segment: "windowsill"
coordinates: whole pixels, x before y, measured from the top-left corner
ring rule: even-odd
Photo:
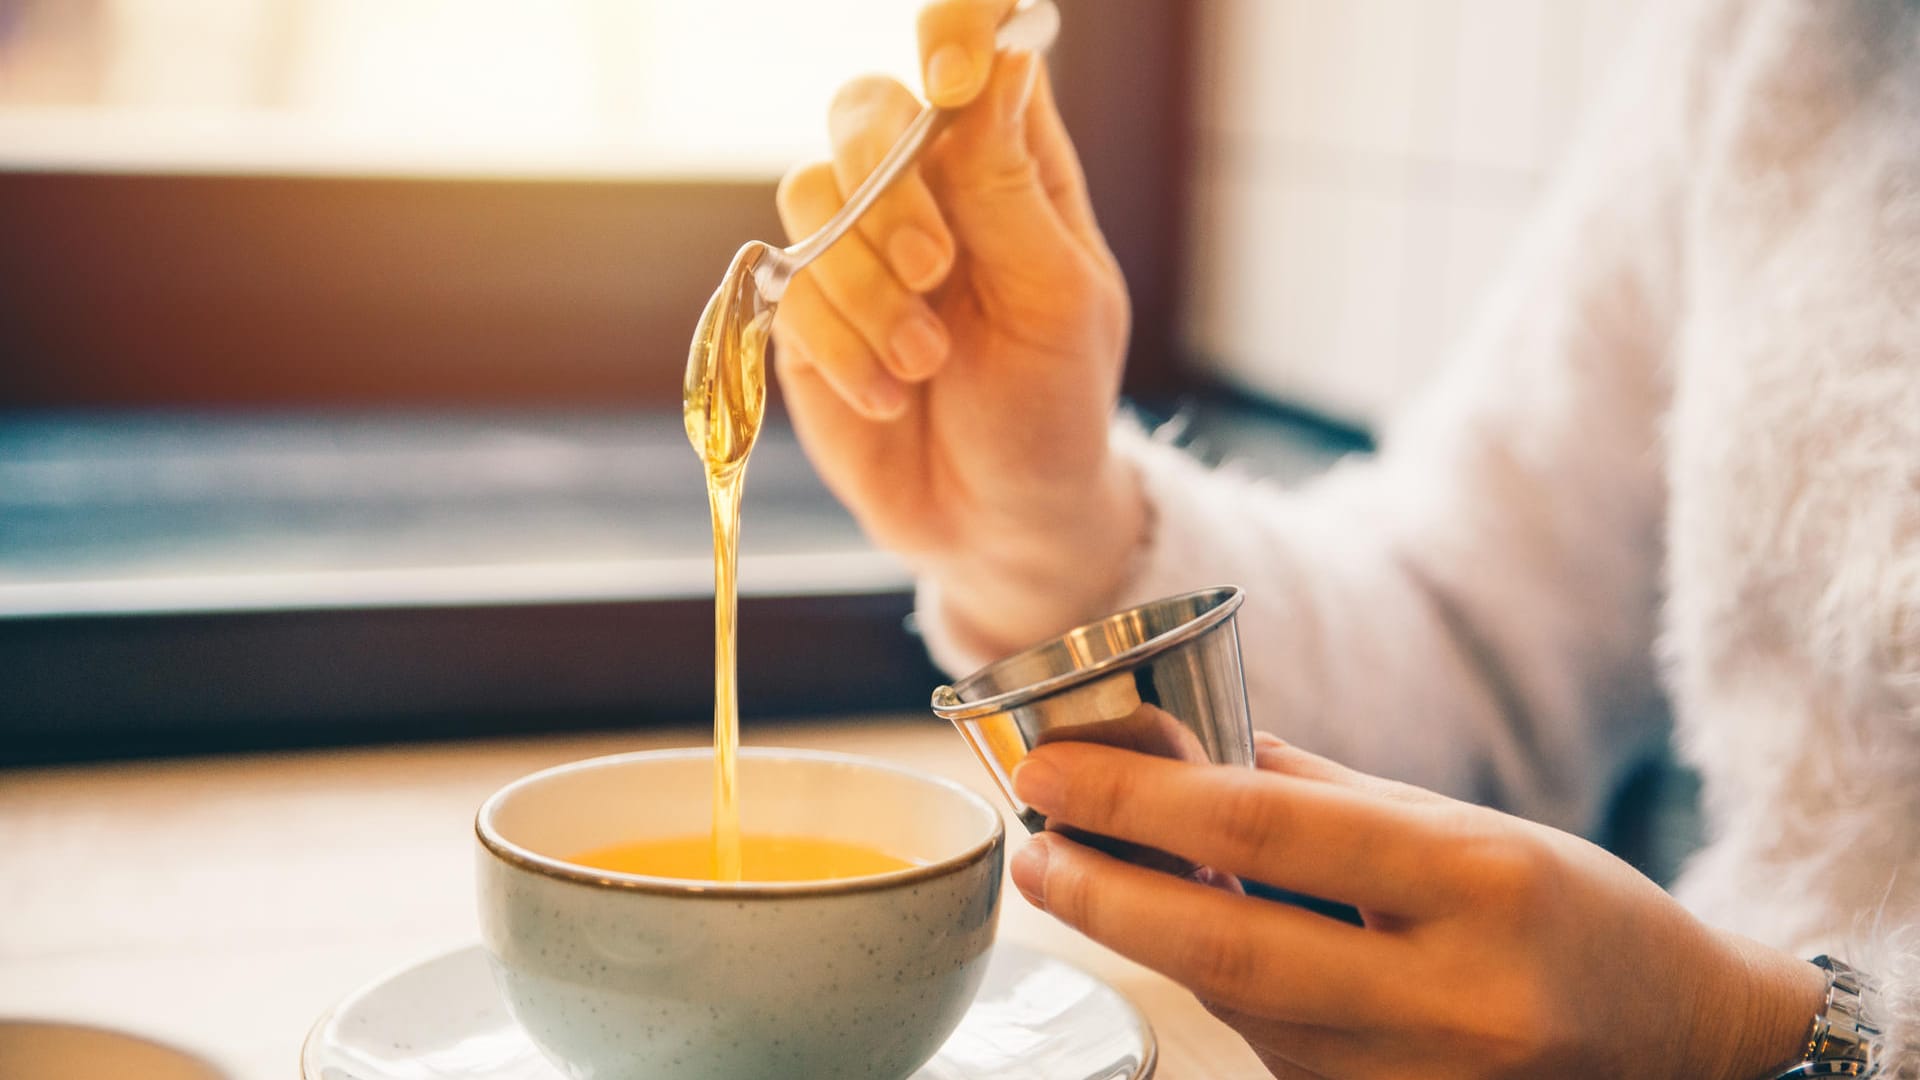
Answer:
[[[48,413],[0,417],[0,671],[0,763],[698,722],[711,711],[712,580],[709,520],[701,475],[676,415],[636,413],[337,413],[304,414]],[[749,717],[920,709],[940,678],[903,622],[911,610],[910,577],[897,561],[873,549],[813,475],[789,430],[769,429],[755,456],[743,513],[741,703]]]
[[[282,415],[74,414],[0,422],[0,619],[87,614],[156,614],[637,601],[707,597],[713,588],[708,518],[699,469],[676,416],[657,414],[360,414]],[[770,426],[755,455],[745,503],[741,585],[746,596],[899,592],[911,583],[904,566],[869,545],[809,470],[789,429]]]

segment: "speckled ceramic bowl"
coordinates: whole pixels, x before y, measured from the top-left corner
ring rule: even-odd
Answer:
[[[478,889],[482,937],[509,1009],[543,1051],[576,1080],[746,1080],[827,1076],[901,1080],[932,1055],[963,1016],[984,971],[997,919],[1004,837],[1000,815],[988,802],[957,784],[880,762],[841,755],[792,750],[746,749],[739,760],[743,831],[817,836],[867,844],[924,864],[889,874],[816,883],[716,883],[614,873],[567,863],[563,856],[632,840],[697,833],[710,827],[712,753],[703,749],[618,755],[559,766],[516,781],[485,801],[475,823],[480,845]]]

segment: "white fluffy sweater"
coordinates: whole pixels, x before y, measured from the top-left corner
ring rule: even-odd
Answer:
[[[1578,830],[1592,826],[1621,764],[1668,728],[1703,775],[1711,838],[1675,891],[1700,916],[1797,954],[1842,954],[1879,979],[1889,1076],[1920,1077],[1920,0],[1704,0],[1666,5],[1506,281],[1439,387],[1389,429],[1382,454],[1293,493],[1200,465],[1175,448],[1120,424],[1115,442],[1139,467],[1157,522],[1120,604],[1228,581],[1249,591],[1240,626],[1257,723],[1351,764]],[[987,660],[960,648],[928,588],[920,617],[937,659],[956,670]]]

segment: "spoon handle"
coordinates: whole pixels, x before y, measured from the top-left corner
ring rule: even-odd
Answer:
[[[912,165],[924,148],[952,121],[955,110],[925,106],[834,216],[814,233],[780,251],[776,257],[760,259],[754,269],[757,289],[770,301],[779,300],[792,276],[826,251],[845,234],[899,176]],[[1060,16],[1052,0],[1033,0],[1018,7],[997,29],[995,40],[997,50],[1044,51],[1058,35]]]
[[[949,124],[953,115],[953,111],[928,106],[923,108],[885,155],[830,220],[817,231],[785,249],[787,273],[795,273],[821,255],[855,225],[886,189],[913,163],[925,146]]]

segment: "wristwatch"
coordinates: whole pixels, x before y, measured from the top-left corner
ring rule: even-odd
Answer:
[[[1872,1043],[1881,1033],[1863,1017],[1865,1000],[1872,991],[1871,983],[1852,967],[1829,956],[1821,955],[1811,962],[1828,973],[1828,990],[1822,1007],[1812,1020],[1803,1057],[1775,1075],[1774,1080],[1797,1080],[1801,1078],[1839,1076],[1870,1077],[1878,1072],[1871,1059]]]

